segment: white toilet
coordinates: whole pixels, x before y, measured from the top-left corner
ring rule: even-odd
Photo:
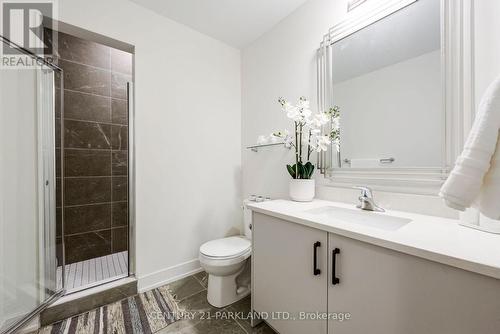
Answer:
[[[250,294],[250,267],[249,263],[251,252],[251,223],[252,217],[251,212],[246,206],[246,200],[243,207],[244,215],[244,227],[245,235],[229,237],[206,242],[200,247],[199,258],[201,266],[208,274],[208,285],[207,298],[209,303],[216,307],[223,307],[233,303]]]

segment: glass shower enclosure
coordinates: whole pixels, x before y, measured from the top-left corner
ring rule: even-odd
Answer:
[[[64,294],[64,286],[58,289],[56,283],[56,201],[60,200],[60,194],[56,194],[56,167],[61,165],[56,163],[55,146],[56,130],[55,114],[62,112],[62,102],[55,99],[55,86],[61,84],[62,74],[60,69],[14,44],[0,35],[1,45],[6,44],[18,51],[19,55],[35,60],[34,65],[26,68],[0,68],[0,75],[0,319],[0,333],[13,333],[32,319],[48,305]]]

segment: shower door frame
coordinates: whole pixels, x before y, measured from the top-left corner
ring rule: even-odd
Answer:
[[[43,194],[43,201],[39,199],[39,204],[43,202],[44,206],[44,213],[42,219],[38,221],[42,227],[39,236],[40,244],[38,257],[39,263],[38,273],[41,279],[46,283],[48,277],[45,266],[53,260],[56,261],[56,258],[51,258],[46,242],[52,240],[55,248],[55,219],[53,229],[50,228],[50,223],[46,219],[45,205],[48,201],[54,210],[51,214],[55,218],[55,198],[57,191],[55,184],[55,145],[54,145],[53,164],[53,169],[50,177],[45,173],[44,162],[40,162],[40,156],[38,159],[37,165],[42,167],[43,176],[40,176],[40,170],[38,178],[43,180],[42,187],[39,183],[39,191]],[[13,334],[25,326],[49,306],[66,294],[64,279],[61,289],[57,290],[57,285],[54,281],[54,290],[50,290],[45,286],[40,286],[40,303],[37,307],[8,326],[0,333],[5,334]],[[51,116],[55,116],[55,74],[57,71],[60,75],[61,85],[63,84],[63,70],[58,66],[37,55],[13,42],[0,34],[0,43],[9,45],[20,53],[34,59],[37,64],[42,69],[37,69],[37,83],[41,82],[41,72],[45,66],[52,70],[54,78],[52,85],[52,90],[53,112]],[[54,189],[53,195],[49,199],[45,198],[46,191],[46,187],[53,184]],[[43,126],[40,121],[40,114],[37,112],[37,131],[39,131]],[[40,154],[40,142],[37,142],[37,154]],[[63,114],[62,93],[61,95],[61,115]],[[37,102],[37,111],[41,109],[39,99]],[[52,130],[55,130],[55,118],[52,122]],[[48,297],[44,298],[48,292],[54,293]],[[38,136],[38,140],[43,140],[48,139]],[[64,278],[64,265],[61,272]],[[51,232],[54,232],[54,236],[50,236]],[[56,280],[58,273],[54,273]],[[37,87],[37,94],[39,91],[40,87]],[[55,138],[52,132],[52,139]],[[40,270],[43,265],[43,271]]]
[[[128,81],[126,89],[127,97],[127,102],[128,132],[127,136],[128,140],[128,175],[127,179],[128,187],[128,228],[127,239],[128,250],[127,248],[128,261],[127,276],[119,276],[113,277],[108,280],[94,282],[93,284],[73,289],[66,290],[65,277],[65,267],[66,263],[65,254],[65,238],[63,237],[61,241],[62,253],[62,286],[65,290],[65,294],[69,295],[101,286],[106,284],[115,282],[135,276],[136,269],[135,252],[135,232],[136,210],[135,204],[136,202],[135,189],[135,120],[134,79],[134,75],[132,75],[132,81]],[[62,233],[64,233],[64,154],[62,149],[61,158],[61,185],[62,197],[61,210],[62,212],[61,217]],[[64,113],[61,109],[61,133],[64,133]],[[61,137],[61,147],[64,147],[64,136]],[[64,89],[61,89],[61,99],[64,95]],[[131,53],[134,59],[135,53]],[[134,66],[134,61],[132,63]]]
[[[135,191],[136,187],[135,150],[135,92],[134,88],[135,72],[135,51],[132,45],[132,51],[126,51],[132,53],[132,81],[127,82],[128,132],[128,231],[128,277],[117,277],[116,281],[127,278],[134,277],[136,272],[136,250],[135,241],[136,229],[135,225],[136,221],[136,198]],[[21,319],[8,326],[1,334],[12,334],[26,325],[52,304],[62,297],[67,296],[65,277],[65,255],[64,238],[62,238],[62,265],[61,272],[62,286],[58,291],[56,284],[54,294],[45,300],[35,309]],[[62,150],[64,146],[64,106],[63,102],[64,96],[64,80],[63,69],[41,57],[23,48],[1,35],[0,36],[0,41],[10,44],[22,53],[35,59],[38,63],[46,66],[60,74],[61,92],[60,96],[61,102],[61,123],[60,127],[61,135],[61,154],[60,165],[62,174],[64,170],[64,154]],[[40,254],[39,259],[44,261],[44,263],[48,263],[49,252],[44,249]],[[61,177],[61,202],[64,203],[64,177]],[[64,232],[64,205],[61,205],[61,227]],[[94,287],[100,286],[110,282],[104,282],[94,286],[85,288],[77,291],[82,291]],[[60,31],[64,32],[64,27],[69,25],[58,22]],[[55,87],[53,88],[53,97],[55,103]],[[45,234],[40,236],[46,241],[47,235]],[[72,27],[73,33],[76,27]],[[54,86],[55,86],[55,74],[54,76]],[[52,129],[55,129],[55,122]],[[72,290],[70,293],[77,292]]]
[[[132,55],[132,70],[131,81],[127,81],[126,94],[127,92],[128,140],[128,210],[128,241],[128,266],[127,276],[118,276],[109,279],[111,280],[98,281],[93,284],[74,289],[67,289],[64,281],[66,260],[65,251],[65,237],[61,238],[62,256],[63,288],[66,290],[65,295],[69,295],[81,292],[108,284],[113,284],[122,280],[130,278],[135,278],[136,270],[136,249],[135,245],[136,225],[136,207],[135,184],[136,177],[135,166],[135,91],[134,87],[135,77],[135,46],[103,35],[86,30],[80,27],[52,19],[47,19],[43,24],[53,23],[51,24],[57,27],[56,31],[67,34],[86,40],[129,53]],[[61,110],[61,119],[61,196],[61,215],[62,235],[64,235],[64,229],[65,225],[64,218],[64,152],[64,126],[65,120],[63,110]],[[63,99],[64,91],[63,81],[61,84],[61,99]],[[45,28],[52,28],[48,24]]]
[[[134,100],[135,93],[134,84],[133,81],[127,82],[128,130],[128,226],[128,277],[134,276],[136,271],[135,252],[135,232],[136,213],[135,180],[136,182],[135,173],[135,104],[135,98]],[[132,80],[135,79],[134,73],[135,57],[135,53],[132,53],[132,67],[133,69]]]

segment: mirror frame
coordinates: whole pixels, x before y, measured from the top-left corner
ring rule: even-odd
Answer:
[[[449,173],[462,149],[465,137],[471,126],[474,113],[474,59],[473,26],[474,14],[473,0],[439,0],[441,4],[441,39],[442,89],[445,125],[443,133],[444,138],[443,153],[443,166],[435,168],[420,167],[344,169],[331,167],[336,151],[333,144],[331,149],[318,157],[318,167],[326,177],[318,182],[324,186],[347,187],[358,185],[370,186],[378,190],[402,193],[436,195]],[[358,15],[350,17],[331,28],[324,38],[318,53],[318,68],[321,68],[320,62],[321,50],[327,42],[331,44],[368,26],[420,0],[387,0],[368,12],[362,12]],[[326,77],[318,71],[318,104],[319,110],[323,110],[327,103],[321,104],[321,96],[333,96],[331,85],[326,84],[327,89],[322,92],[320,81]],[[331,125],[326,131],[331,131]]]

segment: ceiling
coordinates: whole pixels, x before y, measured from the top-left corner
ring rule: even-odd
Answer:
[[[236,48],[243,48],[258,38],[308,0],[130,0],[135,3],[154,11],[166,17],[188,26],[202,33],[224,42]]]

